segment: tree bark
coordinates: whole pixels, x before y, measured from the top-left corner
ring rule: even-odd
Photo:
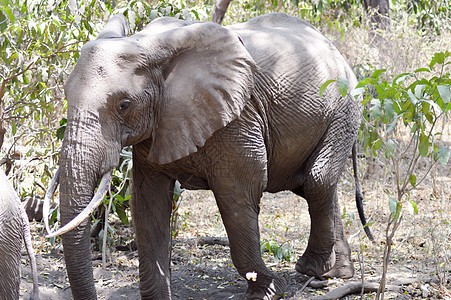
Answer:
[[[212,18],[212,22],[219,24],[222,24],[223,19],[231,0],[218,0],[215,5],[214,12]]]
[[[388,27],[390,23],[389,10],[390,9],[388,0],[364,0],[365,9],[370,13],[372,23],[376,24],[376,27],[386,30]]]

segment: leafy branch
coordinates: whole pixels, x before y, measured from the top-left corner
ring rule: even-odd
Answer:
[[[385,244],[383,260],[383,273],[376,299],[383,299],[393,238],[401,223],[403,217],[402,212],[403,205],[407,204],[409,213],[418,214],[418,208],[413,200],[405,201],[405,196],[423,182],[434,165],[438,162],[445,166],[448,162],[451,152],[448,145],[441,146],[434,137],[442,135],[436,128],[439,121],[448,119],[448,113],[451,108],[451,81],[450,74],[445,72],[445,67],[451,63],[446,61],[451,55],[447,50],[446,52],[435,53],[428,67],[418,69],[411,73],[403,73],[391,80],[386,79],[382,76],[386,70],[375,70],[371,77],[361,80],[356,87],[350,94],[361,101],[364,106],[363,115],[363,120],[360,130],[360,136],[366,151],[371,150],[375,157],[381,150],[392,164],[392,172],[394,176],[395,194],[387,190],[388,198],[388,206],[390,211],[385,232]],[[327,80],[319,89],[320,97],[331,83],[336,83],[343,97],[348,96],[348,81],[342,78]],[[418,164],[420,160],[425,160],[428,167],[421,180],[417,181]],[[433,74],[435,65],[441,65],[438,75],[428,78],[418,78],[420,73]],[[402,138],[396,135],[402,133]]]

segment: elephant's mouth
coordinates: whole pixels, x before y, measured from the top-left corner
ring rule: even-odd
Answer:
[[[88,218],[91,214],[102,202],[109,188],[112,176],[112,172],[111,170],[105,173],[102,177],[96,192],[95,194],[87,206],[74,218],[68,223],[54,232],[51,231],[49,225],[49,214],[50,202],[55,192],[59,182],[59,177],[60,171],[59,168],[56,172],[54,177],[51,182],[48,190],[45,195],[43,207],[43,216],[46,229],[48,233],[45,237],[49,238],[61,235],[75,228]]]

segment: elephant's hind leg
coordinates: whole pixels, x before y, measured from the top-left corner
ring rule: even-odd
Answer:
[[[357,127],[344,112],[331,125],[322,142],[310,160],[303,185],[292,191],[305,198],[308,202],[311,221],[311,227],[308,245],[306,251],[299,259],[296,265],[296,270],[301,273],[316,276],[324,275],[345,278],[353,277],[354,269],[350,256],[351,252],[343,230],[337,194],[337,183],[353,145],[355,136],[352,132],[357,132]]]
[[[351,259],[351,251],[344,233],[335,187],[330,191],[330,195],[324,198],[331,197],[331,201],[334,203],[331,208],[324,206],[317,206],[314,200],[308,200],[311,220],[311,227],[308,246],[305,252],[298,260],[296,266],[296,270],[301,273],[318,277],[320,276],[344,278],[351,278],[354,274],[354,268]],[[308,199],[312,199],[311,197],[301,193],[297,193]]]

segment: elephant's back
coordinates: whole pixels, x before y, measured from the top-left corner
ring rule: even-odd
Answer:
[[[11,239],[22,238],[23,232],[23,224],[21,215],[22,205],[14,189],[8,180],[3,170],[0,170],[0,232],[4,233],[0,235],[0,245],[2,245],[1,241],[6,238]],[[5,228],[10,228],[8,230]]]
[[[311,24],[297,17],[290,16],[283,13],[272,13],[254,18],[246,22],[226,27],[237,33],[241,38],[246,48],[256,62],[259,72],[264,73],[274,79],[292,77],[296,77],[314,79],[321,78],[332,79],[327,77],[331,76],[347,78],[353,84],[357,83],[352,70],[334,45]]]
[[[276,191],[290,188],[289,182],[294,175],[298,173],[320,142],[335,116],[338,107],[348,106],[351,110],[356,105],[350,97],[343,98],[336,86],[331,85],[326,89],[323,98],[319,97],[319,90],[322,84],[330,79],[347,78],[351,89],[356,83],[355,75],[343,57],[330,41],[304,20],[279,13],[275,13],[255,18],[245,23],[235,25],[228,27],[238,33],[257,64],[257,72],[255,76],[255,87],[254,96],[261,101],[261,105],[265,110],[268,146],[268,191]]]

